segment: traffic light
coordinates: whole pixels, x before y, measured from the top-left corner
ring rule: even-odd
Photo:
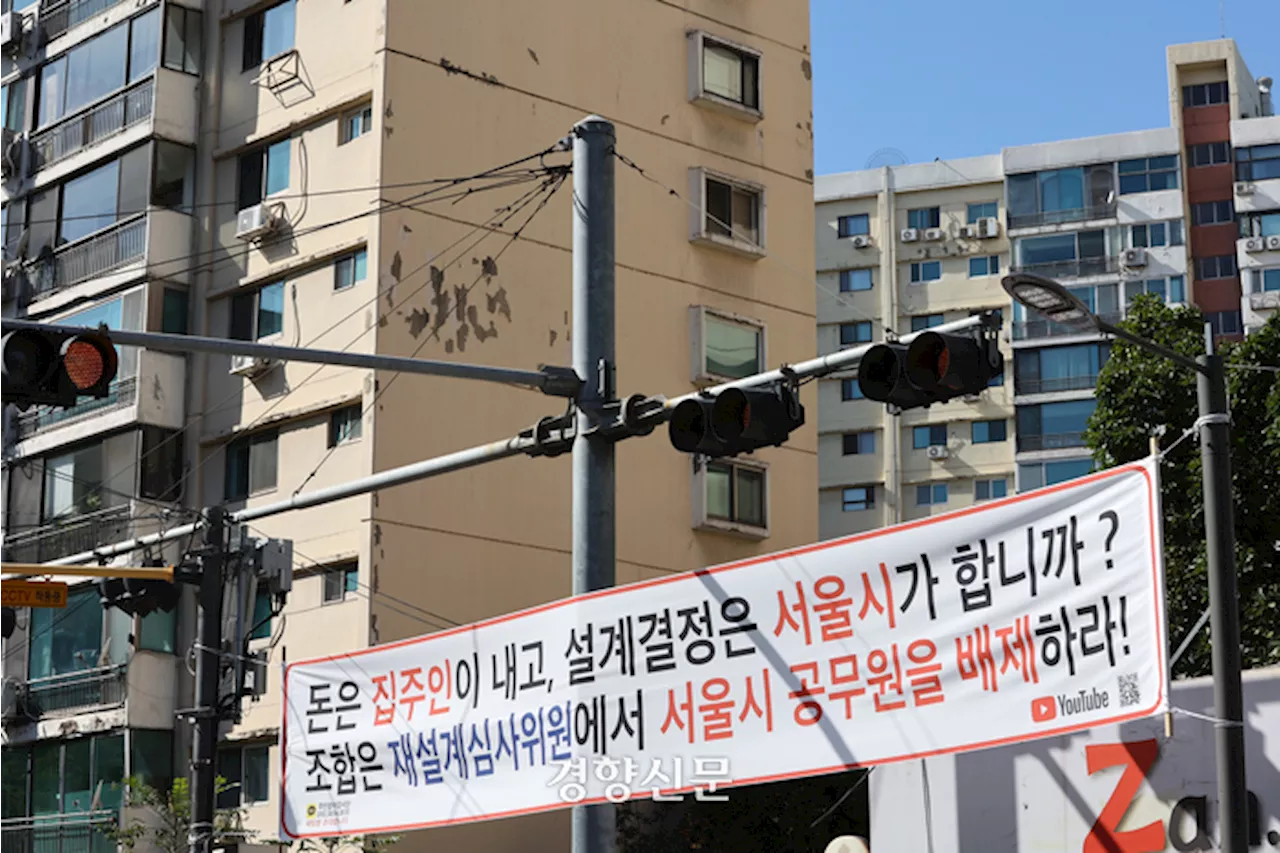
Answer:
[[[962,396],[979,394],[1003,369],[1003,357],[998,348],[996,334],[988,327],[981,326],[964,335],[928,331],[918,334],[908,347],[898,343],[880,344],[872,347],[862,358],[859,365],[858,382],[864,396],[868,399],[891,404],[902,410],[924,407]]]
[[[157,610],[171,611],[177,606],[180,596],[180,586],[160,580],[129,578],[103,578],[98,583],[101,607],[114,607],[130,615],[145,616]]]
[[[67,408],[75,405],[79,396],[106,397],[118,368],[117,353],[108,336],[102,333],[50,332],[21,329],[3,335],[3,403],[13,403],[23,410],[34,404],[43,404]]]
[[[669,435],[673,446],[680,451],[714,457],[731,456],[763,447],[779,445],[786,441],[792,431],[804,424],[804,408],[794,387],[789,384],[778,383],[772,386],[759,388],[729,388],[712,397],[699,397],[686,400],[676,405],[669,422]]]

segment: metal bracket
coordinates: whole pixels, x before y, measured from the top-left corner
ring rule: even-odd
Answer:
[[[614,442],[628,437],[648,435],[661,423],[666,401],[664,396],[650,396],[635,394],[622,401],[615,400],[601,406],[601,423],[596,429],[600,435]]]
[[[541,418],[536,424],[520,433],[520,438],[533,440],[534,445],[525,452],[530,456],[555,457],[571,450],[576,436],[576,412],[571,409],[566,414]]]
[[[578,398],[585,383],[571,367],[540,365],[538,370],[544,377],[539,387],[545,395],[573,399]]]

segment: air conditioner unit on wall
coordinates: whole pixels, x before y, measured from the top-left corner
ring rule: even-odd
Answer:
[[[279,220],[272,208],[265,203],[260,203],[239,211],[237,218],[236,237],[241,240],[250,241],[258,239],[272,232],[277,227]]]
[[[1122,262],[1125,267],[1144,267],[1147,263],[1147,249],[1139,247],[1125,249],[1122,256]]]
[[[232,355],[229,374],[253,378],[261,375],[271,369],[276,362],[272,359],[263,357],[244,355]]]
[[[868,248],[871,244],[870,236],[866,235],[856,235],[850,238],[851,245],[855,248],[860,249]]]
[[[980,238],[980,226],[976,223],[972,224],[968,224],[961,227],[960,232],[961,237],[971,239],[975,239]]]
[[[1280,250],[1280,235],[1272,235],[1265,238],[1266,240],[1266,249],[1269,251],[1276,250]]]
[[[1243,181],[1235,183],[1234,190],[1237,195],[1250,195],[1254,193],[1255,189],[1255,185],[1250,182]]]
[[[924,230],[923,235],[923,239],[927,241],[940,241],[944,239],[945,233],[942,228],[929,228]]]
[[[920,234],[919,229],[911,228],[906,228],[901,231],[900,236],[900,240],[905,243],[914,242],[918,241],[920,238]]]
[[[943,460],[949,458],[950,454],[949,447],[938,445],[934,445],[927,448],[927,457],[931,460]]]
[[[995,217],[984,217],[978,221],[978,236],[985,239],[998,237],[1000,232],[1000,226],[999,219]]]
[[[1266,238],[1260,237],[1251,237],[1244,240],[1244,251],[1251,253],[1260,252],[1266,250]]]

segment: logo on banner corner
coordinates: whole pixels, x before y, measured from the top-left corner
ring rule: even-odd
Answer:
[[[1057,709],[1054,697],[1050,696],[1042,696],[1031,700],[1031,715],[1033,722],[1042,723],[1048,722],[1054,720],[1057,716]]]

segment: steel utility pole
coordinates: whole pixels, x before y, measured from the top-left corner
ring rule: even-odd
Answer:
[[[227,555],[227,527],[225,511],[219,506],[207,509],[199,593],[198,645],[196,660],[196,686],[195,707],[192,711],[193,727],[190,797],[191,817],[188,840],[190,853],[210,853],[216,804],[216,748],[219,722],[218,701],[222,624],[223,578]]]
[[[1219,721],[1215,728],[1220,833],[1219,844],[1224,853],[1248,853],[1248,815],[1244,741],[1238,592],[1234,556],[1234,534],[1229,413],[1223,356],[1215,354],[1211,329],[1206,325],[1206,354],[1198,357],[1199,437],[1202,455],[1207,567],[1210,601],[1212,667],[1216,716]]]
[[[604,405],[614,401],[615,329],[615,208],[614,173],[615,130],[612,122],[592,115],[573,126],[573,249],[572,272],[573,316],[573,369],[585,382],[578,399],[577,432],[572,451],[572,592],[576,595],[615,585],[616,509],[615,447],[612,438],[586,432],[605,417]],[[611,853],[615,848],[616,818],[612,803],[574,806],[572,817],[572,853]]]

